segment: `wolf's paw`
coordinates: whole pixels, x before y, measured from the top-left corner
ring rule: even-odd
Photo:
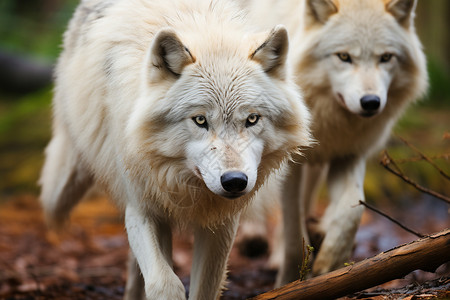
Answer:
[[[177,278],[163,278],[159,277],[155,278],[152,282],[147,283],[145,287],[146,296],[146,300],[154,300],[158,299],[165,300],[186,300],[186,295],[184,287],[182,283],[177,276],[173,274]]]
[[[319,250],[325,235],[324,231],[320,228],[320,221],[318,218],[312,217],[308,217],[306,224],[310,241],[312,247],[313,245],[314,249],[314,251],[316,254]]]
[[[317,276],[330,272],[334,270],[331,266],[333,265],[333,261],[330,259],[329,261],[325,260],[322,260],[321,261],[320,256],[318,260],[317,258],[313,265],[312,272],[313,277]]]

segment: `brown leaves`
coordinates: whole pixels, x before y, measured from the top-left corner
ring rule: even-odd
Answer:
[[[122,224],[116,210],[104,200],[83,203],[80,208],[75,211],[72,223],[61,235],[48,231],[44,223],[38,202],[33,196],[23,196],[2,205],[0,211],[0,278],[0,298],[23,294],[39,299],[64,299],[65,294],[71,295],[73,300],[73,291],[67,292],[76,285],[82,290],[81,294],[91,294],[88,299],[104,299],[104,296],[96,298],[96,293],[92,287],[102,287],[101,282],[113,283],[118,287],[124,287],[125,266],[128,249],[127,243]],[[97,213],[98,218],[85,218],[86,214],[93,211]],[[122,290],[115,296],[107,299],[121,299]]]

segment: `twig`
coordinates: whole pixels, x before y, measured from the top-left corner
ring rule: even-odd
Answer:
[[[306,245],[305,240],[303,237],[302,242],[303,253],[302,256],[302,264],[300,270],[300,281],[301,281],[305,280],[307,276],[310,271],[309,267],[308,267],[310,263],[310,257],[314,249],[312,246],[308,245]]]
[[[409,228],[402,224],[398,221],[386,214],[382,212],[376,208],[370,205],[366,202],[361,200],[359,200],[359,203],[369,209],[384,217],[388,219],[399,226],[403,229],[415,235],[420,238],[421,238],[425,237],[426,236],[413,230]]]
[[[405,158],[401,159],[397,159],[396,162],[398,164],[402,164],[407,163],[416,162],[424,160],[424,158],[419,156],[417,157]],[[450,153],[445,153],[443,154],[436,155],[430,156],[427,157],[431,159],[431,160],[435,160],[442,159],[449,160],[450,158]]]
[[[417,153],[421,157],[436,169],[442,176],[448,180],[450,180],[450,176],[447,174],[438,166],[429,158],[425,155],[418,149],[403,138],[399,136],[397,136],[401,141],[411,149]]]
[[[420,185],[415,182],[403,174],[401,170],[397,165],[393,159],[391,158],[386,150],[383,151],[383,156],[380,162],[383,167],[395,175],[399,177],[405,181],[407,183],[411,185],[422,192],[433,196],[450,204],[450,198],[439,193],[435,192]],[[391,163],[394,166],[396,170],[395,170],[391,167],[390,166]]]

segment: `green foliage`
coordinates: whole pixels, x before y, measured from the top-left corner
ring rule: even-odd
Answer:
[[[36,182],[38,178],[43,159],[43,150],[50,138],[51,121],[50,108],[51,91],[49,89],[11,101],[0,101],[0,179],[0,191],[10,193],[21,191],[37,192]]]
[[[0,143],[5,143],[10,140],[17,138],[18,131],[19,133],[26,123],[32,123],[27,130],[39,129],[41,123],[33,122],[42,114],[47,115],[50,106],[51,92],[50,90],[45,90],[26,96],[11,103],[9,101],[0,105]],[[29,135],[29,130],[26,135]]]
[[[63,1],[59,3],[57,8],[46,8],[51,11],[34,10],[32,4],[27,10],[26,8],[29,3],[25,2],[17,4],[17,0],[2,0],[0,3],[0,47],[11,51],[36,55],[50,59],[55,58],[60,51],[60,46],[63,33],[75,7],[78,1],[70,0]],[[18,11],[17,8],[21,6],[25,7],[25,11]]]
[[[38,92],[23,97],[0,95],[0,179],[0,192],[5,193],[11,193],[28,191],[37,192],[36,182],[38,178],[43,159],[43,150],[50,138],[51,120],[50,108],[51,96],[51,89]],[[76,5],[80,2],[76,0],[64,0],[57,2],[41,0],[20,1],[14,0],[1,0],[0,5],[0,50],[24,54],[50,61],[54,61],[59,53],[63,33]]]
[[[450,106],[450,71],[446,68],[445,64],[431,57],[428,62],[428,68],[430,83],[430,89],[427,101],[425,102],[427,103],[440,106]]]

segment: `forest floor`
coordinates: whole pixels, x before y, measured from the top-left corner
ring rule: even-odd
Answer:
[[[17,196],[0,204],[0,299],[20,300],[63,299],[122,299],[125,285],[128,248],[123,222],[119,212],[103,196],[82,202],[75,210],[67,227],[56,232],[47,229],[39,204],[35,196]],[[450,264],[441,266],[435,273],[416,271],[401,279],[395,280],[378,287],[349,296],[344,299],[450,299]],[[235,245],[230,256],[227,288],[221,299],[246,299],[273,288],[276,272],[267,267],[268,253],[255,258],[245,257]],[[353,260],[358,261],[417,238],[377,214],[366,210],[357,236]],[[414,225],[415,229],[427,234],[440,231],[450,226],[446,204],[438,202],[434,199],[427,198],[408,209],[390,212],[398,219]],[[187,234],[176,233],[174,240],[174,260],[175,270],[188,290],[192,248],[192,236]]]

